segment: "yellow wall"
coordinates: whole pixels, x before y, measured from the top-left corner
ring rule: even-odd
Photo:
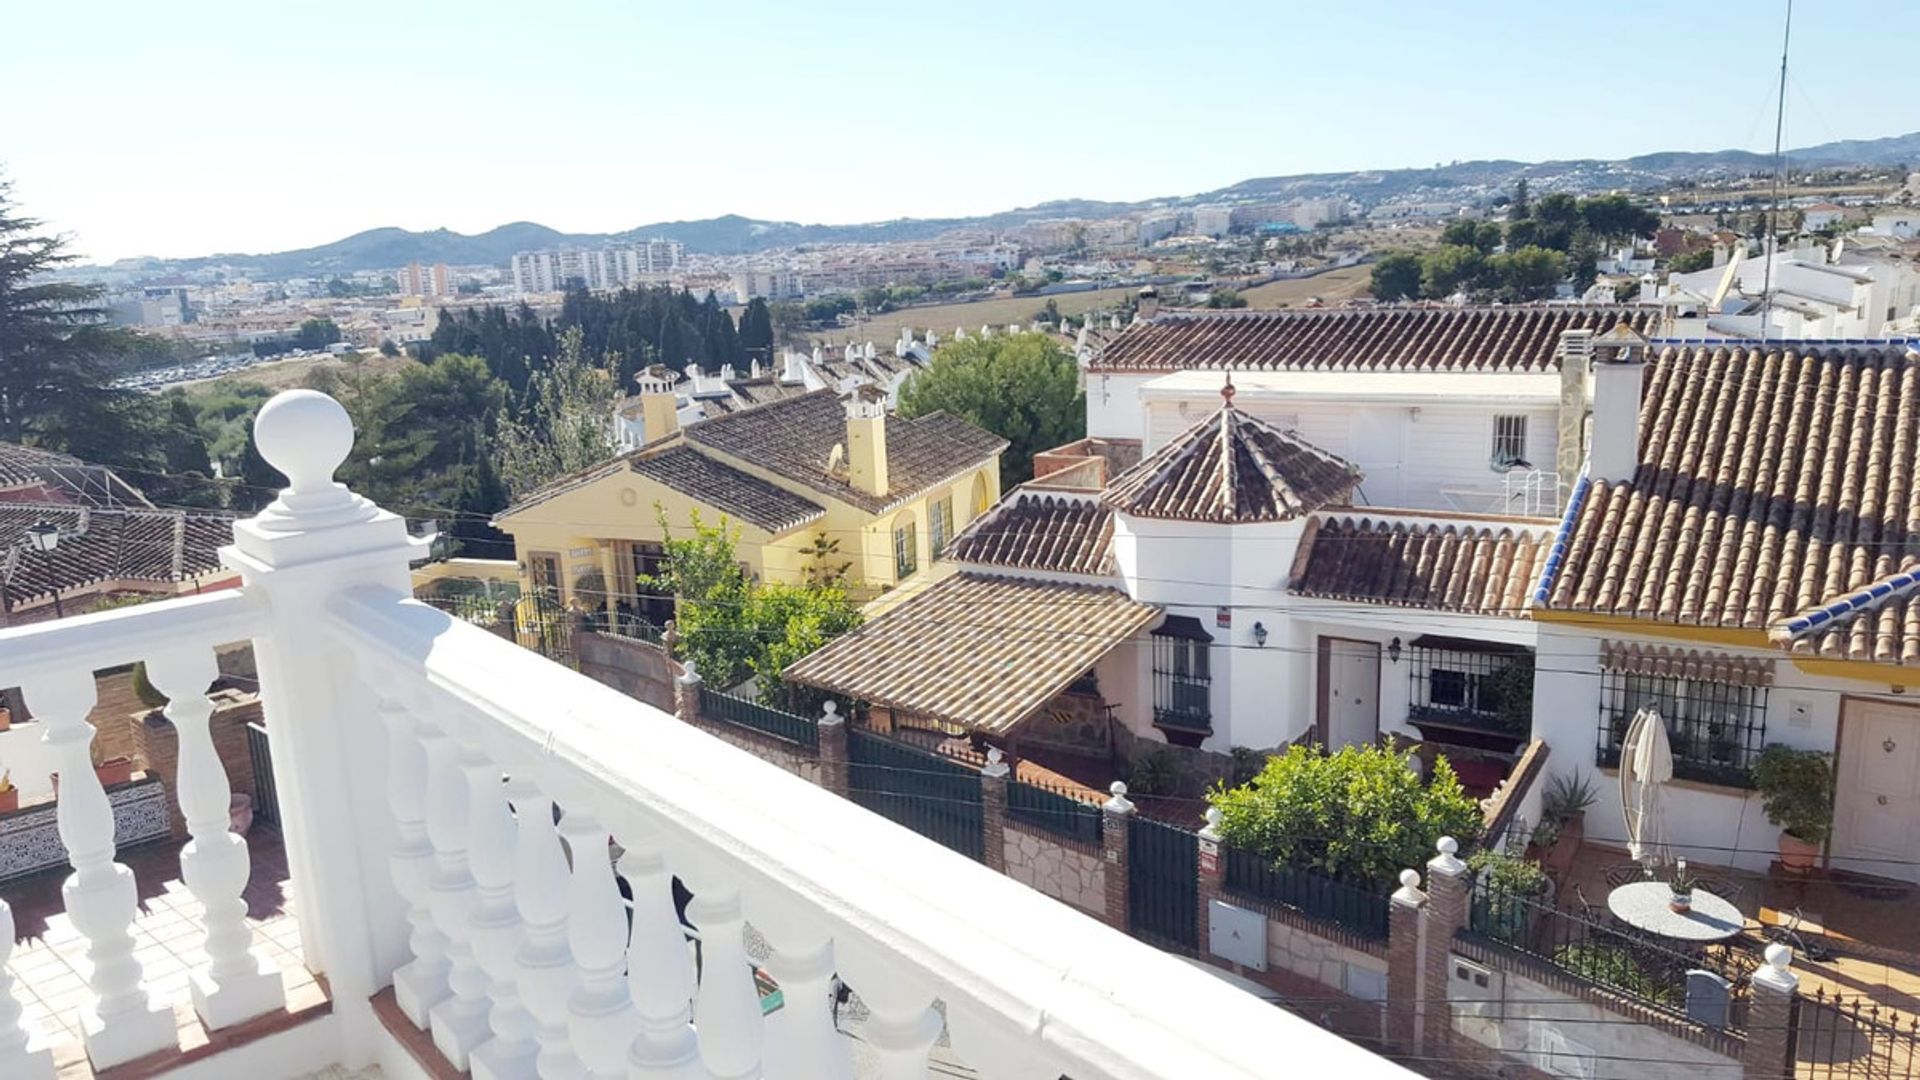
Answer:
[[[837,561],[851,563],[849,578],[855,594],[867,596],[896,585],[892,524],[904,514],[912,517],[916,526],[919,574],[926,574],[930,565],[929,501],[949,493],[952,497],[955,535],[974,519],[974,478],[984,481],[989,507],[999,500],[997,459],[935,488],[904,505],[876,515],[792,483],[748,461],[713,453],[712,457],[826,506],[825,517],[779,536],[738,521],[738,555],[763,582],[803,583],[810,559],[803,553],[822,532],[841,543]],[[501,519],[500,528],[514,536],[517,561],[524,567],[531,552],[553,553],[559,556],[568,600],[574,583],[583,574],[601,571],[603,541],[662,541],[657,504],[678,536],[686,534],[696,510],[705,524],[717,524],[723,514],[645,477],[623,469]],[[622,579],[615,588],[630,591],[630,583]],[[605,598],[580,598],[598,606]],[[621,563],[616,572],[625,578],[627,564]]]

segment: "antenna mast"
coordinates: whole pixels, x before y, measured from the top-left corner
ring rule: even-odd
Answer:
[[[1783,41],[1776,114],[1776,134],[1774,146],[1774,169],[1771,204],[1766,219],[1766,235],[1763,239],[1763,301],[1760,340],[1763,345],[1768,339],[1773,298],[1771,283],[1777,228],[1776,218],[1779,208],[1785,163],[1783,148],[1784,102],[1791,28],[1792,0],[1786,0],[1786,18]]]

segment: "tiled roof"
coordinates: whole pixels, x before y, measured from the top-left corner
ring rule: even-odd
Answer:
[[[844,465],[829,472],[835,446],[843,446],[847,437],[847,416],[838,395],[828,389],[772,402],[749,410],[706,420],[685,429],[688,442],[752,463],[796,483],[873,513],[887,509],[946,479],[987,462],[1007,446],[1007,441],[946,413],[934,413],[911,420],[887,416],[886,429],[889,494],[876,498],[850,485]]]
[[[1920,664],[1920,607],[1890,579],[1920,560],[1920,449],[1920,354],[1901,344],[1753,347],[1709,345],[1669,348],[1649,365],[1640,419],[1641,434],[1637,472],[1627,483],[1592,482],[1570,505],[1560,563],[1545,576],[1535,600],[1555,609],[1621,615],[1676,623],[1784,631],[1788,621],[1867,590],[1869,601],[1785,635],[1797,651],[1850,659]]]
[[[733,467],[704,456],[683,444],[643,454],[630,459],[631,471],[654,480],[671,489],[720,510],[738,520],[776,534],[824,517],[824,508],[807,499]]]
[[[728,414],[746,410],[775,401],[800,395],[805,392],[804,387],[798,384],[783,383],[770,375],[763,375],[757,378],[731,380],[725,384],[731,395],[699,399],[709,416]]]
[[[1005,732],[1030,715],[1095,664],[1099,658],[1156,620],[1160,610],[1134,601],[1114,588],[962,573],[950,577],[788,667],[782,677],[878,705],[991,733]]]
[[[1288,520],[1345,499],[1363,478],[1358,468],[1228,404],[1111,481],[1103,500],[1112,508],[1137,516],[1205,522],[1237,523]]]
[[[40,503],[0,504],[0,581],[4,581],[9,600],[16,604],[49,595],[56,589],[64,593],[103,581],[171,583],[203,576],[221,569],[216,549],[232,540],[233,519],[225,515],[154,509],[103,509]],[[58,526],[61,534],[50,561],[31,546],[24,530],[42,519]]]
[[[1387,518],[1340,515],[1313,519],[1301,544],[1289,588],[1298,595],[1468,614],[1519,617],[1551,546],[1547,523],[1477,523],[1468,520],[1446,524]]]
[[[152,505],[143,494],[107,467],[88,463],[67,454],[14,444],[0,443],[0,492],[17,501],[40,501],[35,489],[44,490],[52,501],[104,507],[146,507]]]
[[[973,522],[957,536],[947,550],[948,557],[961,562],[1010,568],[1095,575],[1113,573],[1111,543],[1113,531],[1112,512],[1093,499],[1019,492]]]
[[[1600,331],[1621,320],[1648,334],[1658,313],[1648,308],[1557,305],[1518,305],[1501,307],[1435,308],[1391,307],[1339,310],[1257,310],[1167,313],[1133,323],[1088,360],[1091,372],[1166,372],[1191,369],[1536,372],[1556,370],[1560,334],[1568,329],[1589,328]]]

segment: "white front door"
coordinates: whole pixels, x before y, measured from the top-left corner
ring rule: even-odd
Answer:
[[[1320,641],[1321,668],[1324,691],[1322,737],[1326,748],[1332,751],[1348,745],[1373,743],[1377,737],[1379,726],[1378,698],[1380,675],[1380,648],[1377,643],[1336,638],[1322,637]]]
[[[1920,852],[1920,742],[1920,707],[1851,700],[1844,703],[1836,775],[1835,819],[1831,847],[1834,868],[1882,877],[1912,879]]]
[[[1396,408],[1358,408],[1351,413],[1350,434],[1352,458],[1364,475],[1361,490],[1367,505],[1394,507],[1407,506],[1404,475],[1405,451],[1405,410]]]

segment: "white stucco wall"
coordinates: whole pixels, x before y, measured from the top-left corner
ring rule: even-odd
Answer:
[[[1141,439],[1145,437],[1144,419],[1139,400],[1140,387],[1155,376],[1147,374],[1132,375],[1089,373],[1086,378],[1087,435],[1094,437],[1120,439]]]

